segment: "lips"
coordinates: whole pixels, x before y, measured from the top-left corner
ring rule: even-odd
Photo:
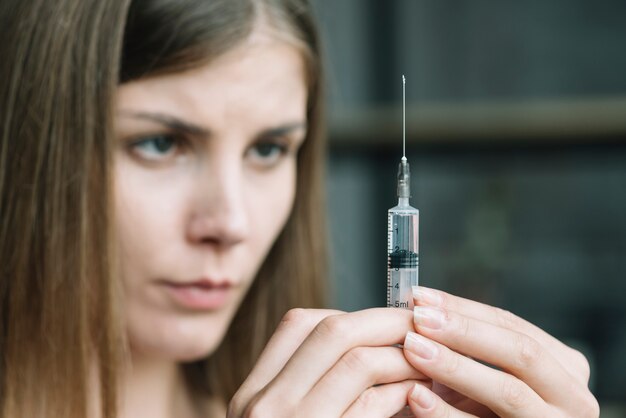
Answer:
[[[175,304],[183,308],[193,310],[216,310],[221,308],[226,305],[233,291],[233,283],[228,280],[215,280],[202,278],[198,280],[185,282],[169,281],[161,281],[161,283]]]

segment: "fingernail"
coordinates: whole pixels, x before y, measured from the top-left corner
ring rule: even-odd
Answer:
[[[419,302],[423,304],[435,306],[441,306],[442,302],[442,298],[438,293],[433,290],[418,286],[413,286],[412,289],[414,299]]]
[[[411,399],[416,403],[423,409],[429,409],[433,407],[435,400],[433,394],[426,388],[419,384],[415,384],[413,389],[410,395]]]
[[[414,320],[417,325],[433,329],[442,329],[446,320],[446,314],[441,310],[436,308],[420,306],[414,307]]]
[[[437,349],[435,345],[424,337],[416,333],[409,331],[406,336],[404,343],[404,348],[408,350],[414,354],[424,359],[429,360],[435,356]]]

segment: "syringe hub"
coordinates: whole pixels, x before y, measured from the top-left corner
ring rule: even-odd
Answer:
[[[402,157],[398,170],[398,183],[397,188],[398,198],[410,198],[410,171],[409,164],[406,157]]]

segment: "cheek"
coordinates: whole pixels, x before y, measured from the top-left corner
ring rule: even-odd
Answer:
[[[296,170],[295,163],[290,162],[266,179],[263,185],[256,183],[251,186],[251,190],[247,193],[249,197],[248,204],[251,224],[254,230],[254,234],[257,240],[263,242],[264,250],[264,255],[269,249],[284,226],[291,212],[294,203]]]
[[[148,175],[139,168],[134,167],[128,164],[120,163],[116,168],[115,196],[116,220],[120,257],[124,282],[128,286],[134,277],[141,276],[137,273],[151,273],[168,252],[164,250],[164,246],[180,238],[181,231],[183,227],[182,208],[188,188],[185,182]]]

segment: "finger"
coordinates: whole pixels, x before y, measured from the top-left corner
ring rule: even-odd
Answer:
[[[540,328],[508,311],[481,303],[456,296],[442,291],[416,285],[413,289],[414,301],[416,306],[434,306],[459,313],[491,324],[523,333],[539,341],[566,370],[575,378],[587,384],[589,377],[589,365],[585,357],[579,352],[566,345]]]
[[[478,302],[453,295],[439,290],[419,286],[414,289],[414,297],[416,305],[428,305],[435,306],[452,311],[506,328],[519,330],[536,339],[547,342],[551,345],[555,345],[565,350],[572,350],[560,341],[533,324],[505,310]]]
[[[446,403],[429,389],[419,384],[414,384],[408,398],[409,406],[414,415],[421,418],[477,418],[477,416],[462,411]]]
[[[475,415],[482,418],[497,418],[496,415],[485,406],[466,396],[438,382],[433,382],[431,389],[432,392],[436,395],[444,402],[458,409],[471,415]]]
[[[342,311],[326,309],[298,309],[290,309],[283,317],[277,328],[259,357],[254,369],[249,376],[249,379],[258,383],[259,385],[264,386],[275,377],[304,340],[319,323],[328,316],[342,314]]]
[[[336,364],[318,381],[303,401],[305,410],[315,410],[317,416],[330,417],[339,416],[368,388],[374,385],[390,383],[407,380],[427,379],[424,375],[416,370],[407,360],[400,348],[391,347],[357,347],[344,354]]]
[[[521,379],[549,403],[566,404],[574,396],[583,396],[583,388],[539,342],[525,334],[500,327],[453,312],[433,307],[418,306],[414,308],[416,330],[421,334],[448,347],[457,352],[499,367]]]
[[[394,345],[402,342],[407,331],[414,329],[411,312],[403,309],[385,308],[375,308],[355,312],[329,316],[323,319],[306,338],[281,371],[266,389],[264,398],[265,402],[272,404],[279,400],[287,399],[293,403],[299,402],[313,387],[322,376],[348,351],[359,346],[377,346],[382,347]]]
[[[545,416],[550,416],[549,407],[540,396],[522,381],[507,373],[488,367],[449,349],[445,346],[413,332],[409,332],[405,340],[404,351],[408,361],[415,367],[434,380],[440,382],[449,387],[486,406],[500,416],[526,418]]]
[[[402,410],[407,404],[407,393],[412,389],[414,385],[426,385],[426,382],[406,381],[393,383],[372,387],[364,391],[352,404],[342,416],[342,418],[387,418],[392,416]],[[320,413],[318,416],[327,416]]]
[[[321,320],[331,315],[337,315],[343,311],[319,309],[292,309],[285,314],[272,337],[271,337],[250,374],[235,394],[229,405],[229,416],[240,416],[255,395],[273,379],[304,340]]]

